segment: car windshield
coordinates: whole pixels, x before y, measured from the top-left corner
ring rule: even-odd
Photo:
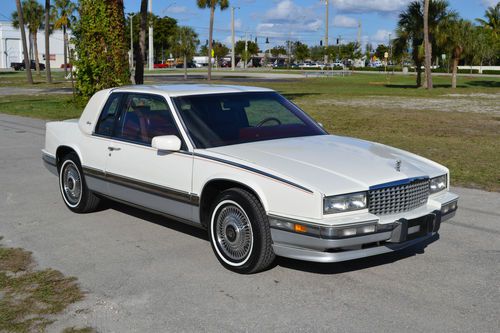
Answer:
[[[197,148],[207,148],[244,143],[293,137],[321,135],[327,134],[318,124],[292,103],[277,93],[273,92],[253,92],[249,93],[233,93],[184,96],[172,98],[186,126],[190,136]]]

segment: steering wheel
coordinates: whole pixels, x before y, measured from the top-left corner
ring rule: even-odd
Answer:
[[[274,117],[270,117],[266,118],[257,124],[256,127],[260,127],[265,124],[265,123],[270,121],[274,121],[279,125],[283,124],[282,123],[280,120]]]

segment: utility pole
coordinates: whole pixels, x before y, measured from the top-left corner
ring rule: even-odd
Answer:
[[[236,70],[235,69],[235,37],[234,18],[234,12],[236,7],[231,7],[231,32],[232,48],[231,67],[232,71]]]
[[[343,36],[339,35],[337,41],[337,43],[339,47],[339,59],[342,63],[344,68],[345,65],[342,57],[342,37]]]
[[[244,66],[245,70],[247,68],[247,64],[248,58],[247,60],[248,48],[248,36],[246,31],[245,34],[245,53],[244,57],[245,61]]]
[[[328,62],[328,49],[329,21],[329,0],[325,0],[326,17],[325,20],[325,36],[324,45],[325,49],[324,62],[325,66]]]
[[[393,55],[392,38],[391,40],[392,35],[393,34],[389,33],[389,46],[390,52],[389,61],[391,62],[392,66],[392,71],[394,75],[394,66],[393,61],[392,59]]]
[[[152,14],[153,14],[152,9],[152,0],[149,0],[148,4],[149,8],[150,17],[148,18],[150,19],[149,26],[149,56],[148,58],[149,70],[153,70],[154,68],[154,58],[153,39],[153,33]]]

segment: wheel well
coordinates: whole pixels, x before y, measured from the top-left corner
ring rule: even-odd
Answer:
[[[59,170],[62,160],[66,155],[72,152],[76,154],[75,150],[67,146],[61,146],[57,148],[56,155],[56,163],[58,170]]]
[[[210,215],[210,210],[213,203],[218,194],[228,189],[233,188],[240,188],[245,190],[254,195],[261,204],[263,203],[258,195],[253,189],[246,185],[235,181],[229,180],[219,179],[217,180],[213,180],[207,183],[204,187],[201,194],[200,201],[200,219],[201,223],[204,227],[208,227],[209,223]]]

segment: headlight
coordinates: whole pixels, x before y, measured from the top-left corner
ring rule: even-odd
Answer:
[[[357,193],[342,195],[327,197],[324,198],[324,214],[329,214],[346,212],[364,209],[367,207],[367,197],[366,192]]]
[[[430,194],[433,194],[441,191],[447,188],[447,175],[444,175],[430,179]]]

